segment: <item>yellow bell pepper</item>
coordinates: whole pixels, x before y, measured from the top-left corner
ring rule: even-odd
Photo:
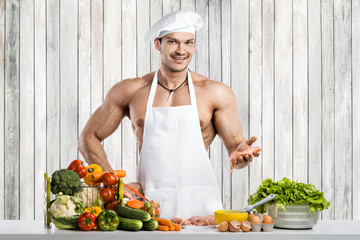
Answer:
[[[92,174],[95,172],[101,172],[102,170],[100,166],[96,164],[92,164],[86,167],[88,171],[87,175],[84,178],[85,183],[89,185],[95,186],[99,186],[101,183],[102,182],[98,183],[94,183],[92,179]]]
[[[87,208],[83,211],[86,212],[92,213],[96,218],[98,215],[102,210],[100,207],[94,206],[92,206]]]

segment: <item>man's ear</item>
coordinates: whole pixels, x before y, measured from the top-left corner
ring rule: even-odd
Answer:
[[[155,40],[154,38],[154,43],[155,47],[159,52],[160,50],[160,45],[161,43],[159,39],[157,37]]]

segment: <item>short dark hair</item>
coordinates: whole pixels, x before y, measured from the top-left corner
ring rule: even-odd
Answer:
[[[162,36],[161,38],[157,38],[160,42],[161,44],[162,40]]]

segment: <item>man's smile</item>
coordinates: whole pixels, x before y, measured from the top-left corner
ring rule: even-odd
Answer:
[[[181,63],[186,59],[189,57],[174,56],[172,56],[170,57],[176,61],[174,62]]]

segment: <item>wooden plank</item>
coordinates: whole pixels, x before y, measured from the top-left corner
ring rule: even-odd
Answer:
[[[334,219],[335,215],[334,206],[334,194],[335,196],[334,189],[335,182],[334,175],[334,162],[335,148],[334,141],[335,143],[334,122],[334,57],[333,53],[334,41],[333,36],[334,32],[333,23],[333,7],[334,9],[333,1],[329,0],[322,0],[321,5],[321,18],[322,44],[321,46],[322,66],[322,127],[322,190],[326,199],[331,202],[330,208],[322,213],[322,219]]]
[[[96,109],[102,104],[104,95],[102,90],[104,85],[103,80],[103,42],[104,35],[103,24],[104,26],[103,16],[104,12],[103,7],[103,0],[92,0],[91,3],[91,113],[95,112]]]
[[[79,84],[78,93],[78,109],[79,119],[78,132],[78,136],[80,136],[81,132],[89,118],[91,114],[91,0],[79,0],[78,17],[79,24],[78,35],[78,47],[79,51],[78,56],[79,60],[78,65],[78,80]],[[98,88],[97,91],[101,92]]]
[[[20,168],[19,133],[19,91],[20,87],[19,82],[19,40],[19,19],[20,15],[19,10],[19,1],[13,0],[6,1],[5,32],[5,112],[5,128],[4,139],[6,139],[5,144],[5,152],[4,156],[5,162],[4,166],[5,180],[5,204],[4,211],[5,219],[10,220],[20,219],[20,208],[19,204],[20,200],[19,191]]]
[[[221,82],[222,81],[221,48],[221,2],[218,0],[210,0],[209,3],[209,43],[208,48],[213,50],[209,52],[209,78],[213,80]],[[210,146],[209,151],[210,158],[217,181],[219,189],[222,193],[222,158],[223,144],[220,138],[217,135],[214,140]]]
[[[292,1],[280,0],[275,2],[275,92],[274,90],[275,98],[275,178],[278,179],[285,177],[292,178],[292,149],[293,145],[292,126],[292,57]]]
[[[198,73],[208,77],[209,75],[209,48],[208,50],[209,42],[209,21],[208,17],[209,13],[209,2],[205,0],[199,0],[197,1],[196,2],[196,13],[198,13],[202,18],[204,25],[196,34],[197,50],[197,54],[195,55],[196,67],[195,71]]]
[[[35,220],[44,220],[44,211],[45,207],[44,200],[44,179],[43,175],[46,170],[46,144],[47,140],[46,119],[46,78],[46,0],[37,0],[34,7],[35,13],[34,17],[35,25],[34,31],[35,57],[35,66],[34,70],[35,74],[34,78],[35,82],[35,125],[35,148],[34,152],[35,162]]]
[[[231,11],[231,5],[230,1],[221,1],[221,66],[222,82],[231,87],[231,50],[230,46],[231,42],[231,19],[230,15]],[[224,209],[231,209],[231,177],[229,157],[228,152],[223,144],[222,151],[222,201]]]
[[[77,114],[78,106],[77,102],[78,86],[78,42],[77,44],[78,36],[78,5],[77,1],[68,0],[60,1],[60,115],[60,139],[61,143],[60,148],[61,168],[67,168],[71,161],[77,158],[78,122]]]
[[[122,40],[122,79],[133,78],[136,76],[137,63],[136,34],[136,1],[128,1],[124,0],[122,4]],[[126,141],[122,141],[122,149],[124,149],[121,154],[122,158],[122,163],[121,167],[126,170],[127,174],[126,179],[127,182],[132,182],[136,181],[137,168],[136,163],[136,156],[137,152],[136,143],[136,138],[132,130],[132,122],[127,118],[122,121],[122,139],[126,139]]]
[[[121,80],[122,72],[121,66],[122,62],[122,53],[121,40],[122,25],[118,24],[122,22],[122,18],[121,1],[112,0],[110,1],[104,1],[104,50],[103,54],[104,68],[104,88],[103,86],[104,96],[105,96],[111,87]],[[121,169],[122,140],[121,135],[121,128],[118,128],[111,136],[104,141],[104,146],[107,158],[111,166],[115,169]],[[124,59],[124,61],[128,61],[128,59]]]
[[[357,157],[360,156],[360,148],[358,147],[360,144],[360,111],[359,107],[354,107],[360,105],[360,70],[358,66],[360,65],[360,1],[353,1],[352,4],[352,80],[353,88],[352,93],[353,99],[353,113],[352,117],[353,123],[353,163],[353,204],[352,208],[353,220],[360,220],[360,193],[359,189],[360,183],[360,162]]]
[[[163,14],[162,5],[162,0],[150,0],[150,26],[152,27],[158,20],[162,18],[162,12]],[[159,69],[160,63],[160,55],[158,51],[158,50],[155,49],[153,41],[151,41],[150,44],[151,48],[150,49],[151,56],[150,57],[150,61],[151,71],[155,71]]]
[[[20,132],[20,219],[25,220],[34,220],[34,214],[34,168],[35,164],[34,159],[34,83],[34,7],[34,1],[20,1],[20,11],[21,15],[20,20],[20,84],[20,120],[19,124]]]
[[[244,135],[245,137],[249,137],[249,70],[249,59],[248,61],[249,53],[249,2],[246,1],[235,0],[231,2],[231,87],[238,99],[238,111],[240,115],[240,119],[242,123]],[[232,209],[240,209],[242,207],[247,205],[247,199],[249,195],[248,182],[249,184],[248,176],[249,172],[248,167],[240,170],[234,170],[232,178]]]
[[[308,87],[309,97],[309,112],[308,121],[309,135],[308,139],[309,163],[309,170],[308,175],[309,183],[315,185],[317,189],[321,190],[321,151],[318,150],[321,149],[321,82],[321,9],[320,0],[308,1],[308,24],[308,35],[308,59],[309,83]]]
[[[262,84],[263,90],[263,103],[262,114],[263,122],[262,126],[263,130],[262,139],[262,146],[263,150],[262,155],[263,165],[262,178],[274,178],[275,154],[275,147],[274,143],[275,135],[274,128],[275,124],[274,119],[274,73],[274,56],[275,34],[275,25],[274,0],[263,0],[263,6],[262,21],[263,27],[262,31],[263,37],[263,80]]]
[[[5,83],[5,44],[5,1],[0,1],[0,59],[0,82]],[[5,151],[5,98],[1,96],[0,101],[0,168],[5,169],[5,161],[4,157]],[[5,178],[0,176],[0,209],[5,209]],[[0,83],[0,95],[5,97],[5,85]],[[4,211],[0,211],[0,220],[5,220],[5,215]],[[2,175],[5,176],[5,174]]]
[[[195,0],[181,0],[181,4],[180,9],[182,10],[186,10],[195,12],[196,7],[196,3]],[[195,62],[196,50],[195,53],[193,55],[192,60],[189,65],[188,68],[191,70],[195,70],[196,68],[196,60]],[[229,3],[229,1],[224,1],[227,3]],[[196,36],[196,33],[195,34]]]
[[[60,47],[59,38],[59,1],[53,0],[48,0],[46,13],[47,19],[47,31],[46,29],[47,37],[47,66],[46,70],[47,88],[47,98],[46,102],[47,106],[47,156],[47,172],[51,174],[60,168],[60,128],[59,124],[60,120],[60,96],[59,92],[60,86],[59,82],[60,80],[59,73],[60,75],[59,66],[59,51]]]
[[[307,22],[307,0],[294,0],[293,3],[293,90],[294,88],[293,95],[293,179],[299,181],[304,182],[308,182],[308,91],[307,44],[308,37],[307,30],[308,25]]]
[[[150,28],[150,8],[149,1],[147,1],[137,0],[137,6],[136,4],[137,10],[137,21],[136,19],[137,24],[136,28],[137,32],[137,68],[137,76],[141,77],[149,72],[150,72],[150,44],[145,42],[144,39],[143,39],[147,32]]]
[[[352,130],[352,124],[351,79],[351,6],[351,0],[334,0],[334,49],[335,83],[335,156],[335,219],[352,219]]]
[[[250,115],[249,124],[249,137],[254,136],[252,135],[259,137],[253,146],[262,146],[262,28],[261,30],[262,22],[262,5],[261,0],[250,0],[249,12],[249,46],[250,50],[249,59],[249,99],[250,107],[249,111]],[[249,166],[249,171],[250,175],[249,182],[249,193],[252,194],[257,190],[262,180],[262,153],[258,158],[254,158],[253,162]]]
[[[180,9],[180,0],[163,0],[163,16],[167,15],[168,14],[173,12],[181,10]]]

